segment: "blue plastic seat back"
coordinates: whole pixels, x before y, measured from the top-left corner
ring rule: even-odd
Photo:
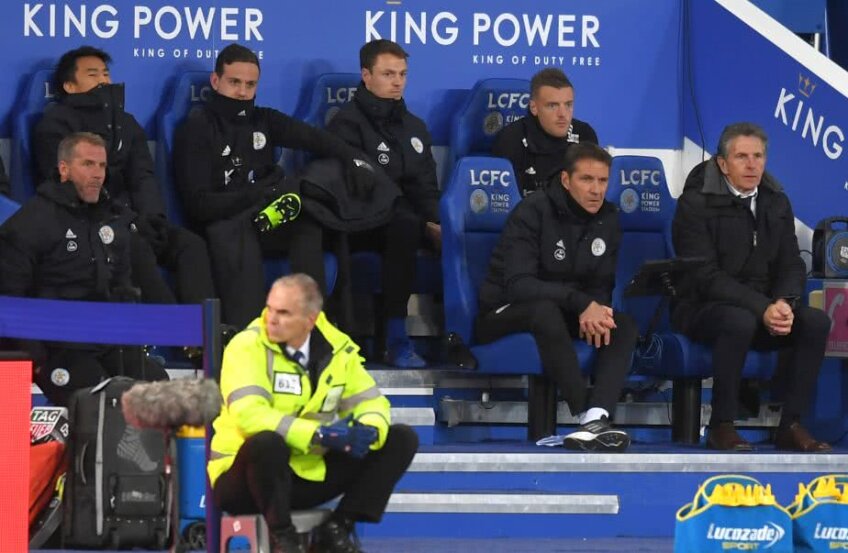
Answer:
[[[318,76],[311,88],[311,92],[305,96],[302,102],[294,111],[294,117],[318,128],[325,129],[333,117],[345,103],[350,102],[361,79],[360,73],[326,73]],[[290,173],[303,167],[313,157],[307,152],[299,151],[283,152],[283,165],[286,172]]]
[[[312,87],[311,94],[307,96],[306,103],[297,107],[294,113],[295,117],[319,128],[326,128],[332,118],[344,104],[352,100],[356,89],[361,79],[360,73],[326,73],[318,76]]]
[[[490,256],[509,214],[521,198],[517,188],[510,163],[500,158],[466,157],[457,163],[442,195],[440,205],[442,232],[442,265],[444,284],[445,327],[447,332],[455,332],[468,344],[473,344],[473,327],[478,308],[477,292],[486,273]]]
[[[176,77],[157,115],[157,142],[156,171],[161,193],[166,206],[167,217],[175,224],[183,224],[185,219],[182,207],[182,201],[177,190],[174,177],[172,161],[175,133],[179,126],[192,110],[200,106],[207,100],[211,90],[210,73],[205,71],[187,71]]]
[[[465,102],[452,118],[449,142],[453,162],[465,156],[491,156],[491,149],[495,136],[504,126],[526,115],[529,102],[529,81],[521,79],[485,79],[477,82],[469,93]]]
[[[11,153],[9,172],[10,177],[11,197],[16,201],[22,203],[29,198],[34,195],[38,183],[34,182],[34,161],[32,147],[32,137],[35,126],[42,117],[45,107],[56,99],[52,87],[53,69],[39,69],[33,73],[25,87],[15,109],[12,120]]]
[[[0,226],[20,208],[20,204],[0,194]]]
[[[265,258],[263,264],[266,288],[270,288],[274,281],[281,276],[291,274],[292,272],[290,260],[286,257],[277,257],[275,258]],[[323,256],[324,262],[326,291],[328,296],[333,292],[338,276],[338,265],[336,256],[331,253],[325,252]]]
[[[613,294],[613,304],[633,316],[639,324],[640,330],[644,333],[659,301],[660,297],[624,298],[622,293],[645,260],[670,258],[674,255],[668,238],[676,204],[668,189],[662,162],[658,158],[643,156],[618,156],[613,159],[606,199],[618,206],[622,240],[618,255],[616,278],[616,287]],[[669,330],[667,309],[656,330]]]

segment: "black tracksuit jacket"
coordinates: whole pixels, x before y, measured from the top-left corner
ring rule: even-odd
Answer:
[[[124,111],[124,85],[114,84],[98,87],[85,93],[67,95],[48,107],[35,129],[32,147],[34,153],[36,184],[50,180],[57,180],[57,150],[62,139],[75,132],[92,132],[106,140],[108,164],[105,186],[113,200],[120,202],[140,215],[164,217],[164,205],[155,175],[153,160],[149,150],[145,132],[132,115]]]
[[[565,138],[556,138],[546,133],[540,125],[536,117],[528,113],[526,117],[513,122],[501,130],[496,137],[492,147],[493,156],[506,158],[513,164],[522,197],[545,187],[553,176],[562,169],[565,154],[571,144],[582,142],[598,143],[597,135],[590,125],[574,118],[568,134]]]
[[[338,138],[271,108],[255,107],[253,101],[237,100],[225,97],[213,92],[208,103],[201,108],[193,111],[177,131],[174,152],[176,182],[188,216],[193,225],[202,227],[219,220],[231,218],[246,210],[264,207],[261,203],[268,187],[279,185],[284,177],[276,161],[275,146],[314,152],[322,157],[335,157],[349,165],[357,155],[355,151]]]
[[[72,183],[46,182],[39,189],[37,195],[30,199],[0,227],[0,295],[71,300],[106,301],[122,300],[121,292],[130,288],[129,245],[132,213],[120,204],[112,202],[104,190],[98,204],[86,204],[80,201]]]
[[[431,150],[432,141],[424,121],[409,112],[404,101],[377,98],[360,82],[353,100],[342,107],[328,125],[328,130],[339,136],[349,144],[361,150],[398,185],[418,216],[424,221],[439,222],[439,192],[436,173],[436,166]]]
[[[593,301],[610,306],[612,290],[614,286],[617,254],[621,238],[616,206],[605,201],[598,213],[592,215],[581,208],[558,182],[553,182],[542,191],[525,198],[513,210],[491,256],[487,274],[479,293],[479,310],[482,314],[509,303],[547,299],[556,302],[561,308],[579,315]]]

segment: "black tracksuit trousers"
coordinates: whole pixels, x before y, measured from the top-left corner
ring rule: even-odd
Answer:
[[[171,304],[176,303],[193,304],[202,303],[205,299],[217,297],[213,283],[211,266],[205,241],[199,236],[182,227],[169,225],[167,245],[158,255],[152,246],[144,237],[137,233],[131,233],[131,267],[133,284],[141,290],[143,303]],[[174,276],[177,294],[176,296],[161,274],[160,265],[170,271]]]
[[[314,278],[326,297],[326,287],[322,240],[323,234],[321,226],[306,213],[302,213],[294,220],[284,224],[269,232],[260,234],[254,227],[252,221],[252,212],[245,212],[233,218],[215,222],[207,226],[206,234],[215,282],[222,304],[222,318],[224,322],[242,329],[260,314],[265,305],[268,288],[266,284],[263,258],[288,255],[292,273],[304,273]]]
[[[545,373],[554,380],[562,398],[567,401],[571,412],[576,415],[591,407],[599,407],[613,413],[630,367],[631,358],[638,336],[638,326],[628,315],[616,311],[614,318],[617,328],[612,331],[610,344],[599,349],[593,370],[594,386],[589,394],[582,374],[572,340],[579,335],[578,314],[566,312],[553,301],[540,300],[511,304],[499,312],[491,311],[477,320],[476,335],[479,342],[484,343],[491,342],[509,334],[527,332],[534,336]]]
[[[374,230],[350,234],[351,251],[373,250],[377,249],[382,255],[382,271],[381,278],[383,309],[381,315],[387,319],[407,316],[407,305],[413,290],[416,273],[416,252],[421,246],[424,234],[424,222],[412,209],[408,202],[402,198],[397,201],[392,219],[385,225]]]

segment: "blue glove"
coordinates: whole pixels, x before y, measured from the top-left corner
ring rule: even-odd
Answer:
[[[370,445],[377,441],[378,433],[376,428],[368,425],[364,425],[352,420],[351,415],[332,424],[319,427],[316,433],[317,443],[329,449],[346,453],[356,458],[362,458],[368,453]]]

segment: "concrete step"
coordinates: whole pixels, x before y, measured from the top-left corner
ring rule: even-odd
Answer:
[[[504,514],[617,514],[619,507],[618,497],[613,495],[568,494],[554,493],[525,493],[517,491],[510,493],[477,491],[479,492],[425,492],[421,493],[399,492],[392,495],[386,512],[395,513],[455,513]]]

